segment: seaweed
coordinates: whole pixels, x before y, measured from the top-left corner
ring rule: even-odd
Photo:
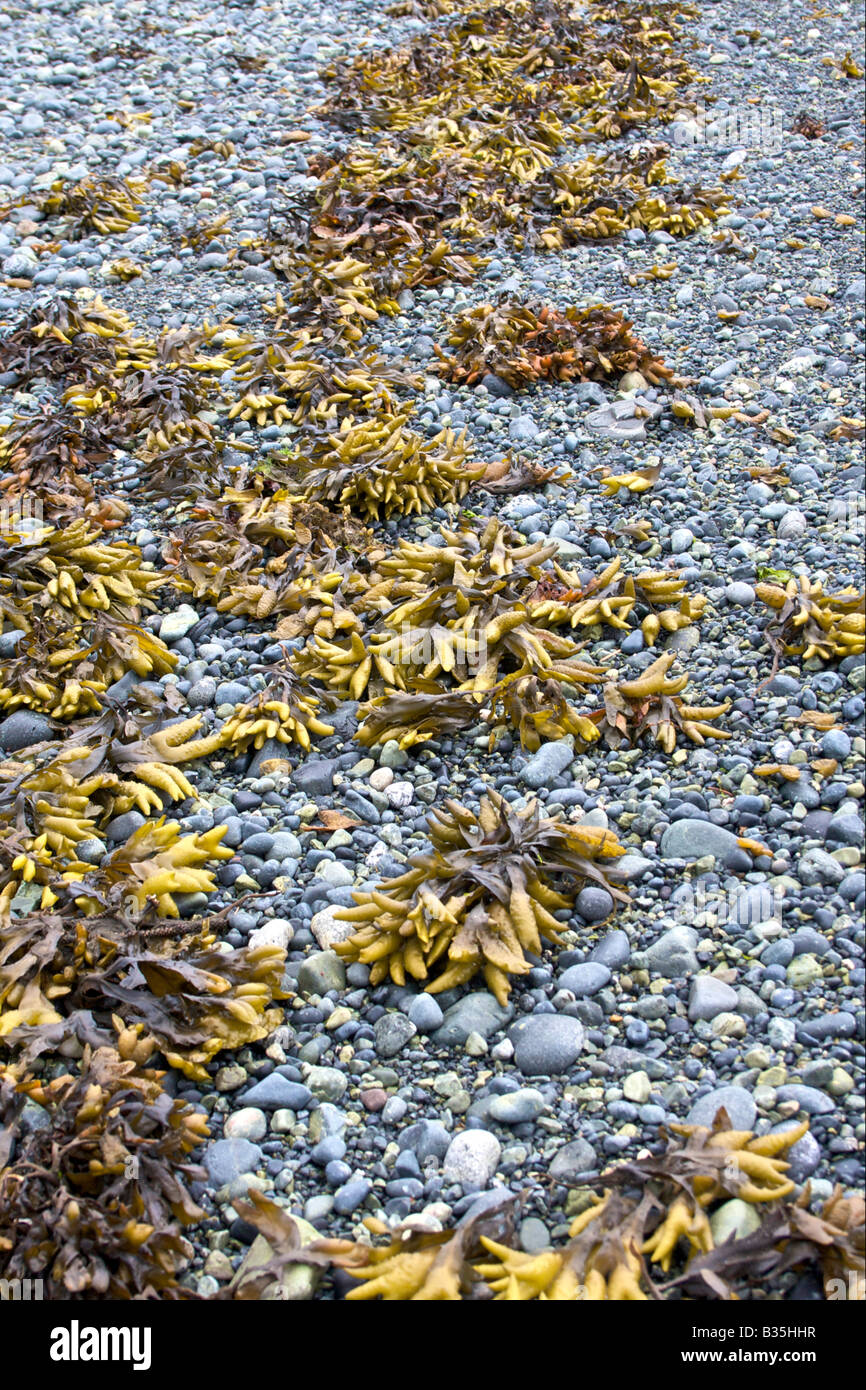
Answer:
[[[113,1048],[85,1048],[78,1075],[64,1074],[47,1083],[34,1079],[20,1085],[9,1128],[14,1158],[0,1171],[0,1270],[5,1278],[43,1277],[51,1299],[130,1298],[178,1298],[186,1295],[178,1280],[194,1252],[181,1231],[205,1216],[189,1194],[189,1183],[203,1176],[203,1170],[190,1162],[190,1156],[209,1134],[202,1113],[163,1092],[160,1071],[139,1071],[133,1061],[123,1061]],[[21,1131],[18,1107],[25,1097],[42,1108],[50,1124]]]
[[[632,323],[619,312],[601,304],[585,309],[569,308],[563,313],[545,305],[482,305],[458,317],[448,336],[449,346],[458,348],[456,356],[450,357],[437,347],[441,373],[455,382],[473,384],[486,374],[494,374],[518,390],[541,379],[600,381],[639,370],[650,383],[657,384],[674,375],[632,332]]]
[[[356,907],[338,911],[337,919],[359,925],[354,935],[334,947],[342,958],[370,965],[373,984],[387,977],[402,986],[408,977],[425,981],[436,963],[444,967],[425,988],[433,994],[470,981],[480,970],[491,993],[503,1004],[511,989],[509,975],[526,975],[531,968],[525,952],[540,953],[542,938],[554,942],[566,927],[553,913],[568,907],[579,887],[588,882],[600,883],[621,901],[627,896],[615,885],[615,859],[626,852],[612,833],[543,816],[534,801],[521,811],[514,810],[493,790],[482,801],[478,815],[452,799],[428,818],[432,852],[412,856],[407,872],[367,892],[355,892]]]
[[[696,706],[685,703],[679,694],[689,682],[687,674],[669,679],[667,673],[675,660],[675,653],[661,654],[637,679],[607,683],[603,691],[603,709],[589,714],[588,719],[597,727],[596,735],[614,750],[625,744],[634,747],[647,732],[669,754],[675,750],[678,734],[682,733],[695,744],[703,745],[708,738],[725,739],[731,737],[729,732],[712,727],[712,722],[730,709],[729,700],[714,706]]]
[[[80,240],[92,231],[104,236],[126,231],[141,218],[138,209],[142,201],[143,181],[104,176],[98,178],[88,177],[71,186],[65,186],[60,182],[52,187],[52,191],[39,202],[40,211],[47,217],[59,216],[68,219],[66,234],[70,240]]]
[[[799,656],[805,661],[815,657],[827,662],[863,653],[866,648],[866,594],[849,588],[825,595],[822,583],[802,576],[790,579],[785,587],[761,582],[755,589],[759,600],[772,610],[773,615],[764,630],[764,637],[774,656],[772,679],[783,655]]]

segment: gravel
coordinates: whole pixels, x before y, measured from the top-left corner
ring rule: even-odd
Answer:
[[[474,1194],[524,1193],[526,1250],[562,1220],[567,1183],[657,1143],[662,1122],[710,1125],[723,1106],[733,1127],[765,1134],[810,1116],[811,1130],[788,1155],[793,1182],[862,1186],[864,1031],[864,658],[829,663],[783,654],[775,673],[757,590],[769,570],[820,577],[827,588],[863,585],[862,443],[839,423],[862,416],[864,284],[855,231],[811,211],[855,212],[862,197],[862,81],[830,81],[823,57],[859,48],[860,20],[846,11],[816,17],[804,0],[775,13],[752,1],[715,0],[692,22],[697,70],[716,77],[708,119],[758,108],[781,123],[780,140],[681,139],[669,128],[671,170],[684,182],[713,186],[728,166],[731,213],[712,230],[737,237],[727,251],[707,232],[675,242],[639,235],[544,255],[502,247],[474,282],[404,291],[398,317],[379,319],[365,342],[426,374],[417,409],[429,433],[463,418],[478,457],[561,465],[565,479],[506,498],[475,488],[465,502],[480,523],[499,514],[527,537],[554,540],[559,563],[594,578],[618,555],[629,573],[674,564],[707,603],[699,622],[648,644],[639,626],[581,630],[585,654],[634,678],[664,650],[674,651],[695,704],[731,703],[718,725],[730,739],[680,743],[670,757],[648,738],[636,749],[582,748],[568,737],[526,753],[510,735],[490,751],[484,725],[413,748],[360,746],[355,700],[326,713],[335,730],[306,753],[270,739],[248,759],[188,768],[197,796],[171,810],[186,830],[224,823],[233,858],[220,864],[206,910],[230,909],[227,946],[283,944],[288,953],[279,1023],[256,1045],[218,1054],[205,1082],[174,1075],[177,1094],[206,1111],[212,1137],[203,1151],[209,1239],[195,1237],[194,1284],[215,1249],[236,1269],[244,1253],[229,1196],[252,1182],[328,1234],[351,1236],[364,1216],[457,1220]],[[38,2],[0,15],[10,51],[0,112],[0,206],[48,186],[71,169],[124,176],[185,151],[196,136],[234,141],[236,155],[195,161],[187,200],[153,183],[132,231],[70,241],[17,206],[0,225],[0,334],[59,289],[96,291],[150,334],[227,318],[264,334],[279,281],[247,251],[283,203],[351,137],[313,114],[328,90],[318,70],[370,42],[390,45],[424,28],[370,0],[333,0],[326,12],[289,0],[218,7],[150,0],[147,55],[133,62],[112,51],[136,27],[115,0],[98,8]],[[425,813],[454,796],[475,808],[488,785],[517,807],[535,794],[546,811],[611,827],[628,852],[616,865],[628,903],[589,883],[563,918],[560,948],[544,947],[502,1007],[478,978],[434,998],[413,980],[401,987],[333,951],[354,929],[336,916],[357,890],[404,871],[411,856],[428,849]],[[737,412],[701,431],[674,422],[666,386],[621,396],[613,383],[546,383],[520,394],[489,373],[477,387],[445,385],[429,368],[455,313],[503,294],[541,294],[552,303],[615,303],[703,402]],[[148,621],[175,653],[178,719],[200,712],[209,727],[260,687],[256,667],[281,659],[276,620],[241,620],[194,598]],[[138,543],[155,566],[176,513],[147,504],[128,477],[132,516],[116,538]],[[58,721],[17,709],[0,721],[4,754],[63,736]],[[51,383],[0,379],[0,422],[58,404]],[[459,514],[447,509],[378,529],[377,539],[434,540]],[[604,494],[598,469],[620,473],[661,462],[660,482],[644,494]],[[217,246],[181,247],[184,224],[229,214]],[[221,416],[218,430],[263,458],[283,436],[252,426],[233,435]],[[789,129],[803,107],[822,115],[827,134],[812,142]],[[144,273],[127,283],[109,279],[102,265],[132,255]],[[108,826],[112,847],[145,819],[132,809]],[[743,1229],[742,1203],[728,1202],[720,1229]],[[755,772],[773,762],[797,766],[797,781]],[[641,275],[669,260],[678,266],[669,281]],[[613,147],[626,149],[659,132],[636,129]],[[650,542],[620,530],[648,517]],[[40,891],[29,884],[14,908],[35,907]],[[84,862],[100,862],[99,840],[79,847]],[[151,112],[150,121],[118,121],[120,111]],[[8,633],[0,635],[0,662],[15,653]],[[112,689],[129,703],[135,674]],[[598,709],[596,690],[576,703]]]

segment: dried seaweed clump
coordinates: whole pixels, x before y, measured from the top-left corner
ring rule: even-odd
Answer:
[[[784,1155],[808,1130],[808,1120],[786,1132],[757,1137],[749,1131],[731,1132],[726,1111],[720,1110],[712,1129],[672,1125],[685,1144],[669,1137],[662,1153],[620,1163],[588,1181],[566,1244],[528,1253],[517,1247],[516,1233],[517,1199],[510,1196],[447,1230],[425,1230],[411,1224],[390,1228],[372,1216],[363,1223],[372,1236],[388,1237],[379,1245],[369,1240],[321,1239],[302,1251],[283,1214],[266,1198],[255,1192],[241,1214],[267,1236],[276,1254],[263,1271],[258,1292],[290,1263],[331,1264],[357,1281],[345,1296],[351,1301],[642,1301],[682,1298],[691,1301],[761,1298],[786,1271],[817,1273],[828,1299],[836,1297],[841,1283],[849,1297],[864,1299],[864,1205],[862,1196],[845,1197],[838,1187],[817,1216],[809,1210],[809,1187],[794,1204]],[[750,1234],[724,1238],[735,1220],[734,1201],[757,1206],[757,1226]]]
[[[369,520],[429,511],[445,502],[463,500],[472,482],[481,476],[485,467],[468,465],[465,431],[458,435],[448,428],[427,442],[407,425],[411,414],[406,409],[396,416],[361,421],[345,418],[339,430],[314,443],[312,455],[292,454],[283,461],[288,474],[297,474],[304,494],[311,499],[335,503]]]
[[[600,735],[591,719],[577,711],[567,699],[558,680],[517,674],[505,677],[491,692],[489,706],[482,717],[492,726],[490,742],[491,749],[508,725],[517,732],[522,748],[532,752],[537,751],[544,740],[559,740],[571,735],[584,744],[592,744]]]
[[[651,734],[658,745],[668,754],[674,752],[679,732],[696,744],[703,745],[708,738],[728,739],[732,734],[712,727],[712,722],[730,709],[730,701],[711,706],[687,705],[678,695],[688,683],[687,674],[669,678],[667,673],[675,660],[675,653],[664,653],[636,679],[606,683],[603,692],[603,708],[588,715],[606,745],[612,748],[636,745],[646,733]]]
[[[142,568],[139,548],[123,542],[108,544],[101,540],[99,529],[90,526],[84,518],[78,518],[62,530],[47,526],[22,532],[12,530],[0,532],[0,613],[15,627],[28,632],[35,617],[51,615],[82,623],[101,613],[116,621],[133,623],[156,606],[149,594],[166,581],[162,577]]]
[[[99,711],[108,688],[131,670],[141,677],[165,675],[173,669],[177,659],[160,639],[135,623],[114,622],[102,616],[72,628],[61,618],[54,616],[46,620],[37,620],[16,645],[14,657],[5,661],[0,676],[0,708],[13,709],[23,706],[64,720]]]
[[[662,230],[673,236],[688,236],[729,211],[723,190],[685,187],[668,182],[664,157],[666,146],[648,143],[625,152],[593,155],[575,164],[562,164],[551,170],[546,180],[551,192],[557,219],[540,233],[542,244],[552,250],[570,242],[614,237],[636,227],[650,232]]]
[[[0,924],[0,1037],[9,1048],[20,1049],[12,1070],[19,1074],[46,1046],[58,1046],[84,1018],[119,1032],[117,1045],[124,1059],[145,1065],[158,1050],[172,1066],[194,1080],[207,1081],[206,1067],[217,1053],[263,1040],[280,1022],[283,1014],[270,1006],[286,996],[282,986],[285,948],[270,943],[230,950],[217,944],[211,918],[202,927],[200,919],[181,929],[149,907],[142,912],[120,887],[101,896],[104,904],[94,916],[82,916],[75,904],[75,884],[54,882],[60,899],[57,909],[32,913]]]
[[[426,988],[433,994],[467,982],[481,971],[488,987],[503,1004],[511,989],[509,975],[524,975],[531,969],[524,952],[540,953],[542,937],[553,942],[565,927],[552,913],[567,908],[581,885],[588,881],[603,884],[618,899],[626,896],[608,877],[623,849],[612,833],[543,817],[534,801],[522,811],[514,811],[493,791],[483,799],[478,816],[451,799],[428,819],[433,851],[412,857],[408,872],[368,892],[354,893],[358,907],[340,910],[338,919],[361,924],[355,935],[335,948],[344,958],[372,965],[371,980],[375,984],[388,976],[402,986],[408,976],[425,981],[438,961],[445,967]]]
[[[48,788],[42,796],[37,789],[28,794],[34,823],[6,873],[0,874],[0,917],[8,913],[22,884],[32,882],[43,885],[41,908],[53,907],[58,901],[57,882],[79,884],[74,901],[84,915],[95,915],[108,894],[119,894],[140,911],[153,899],[163,917],[177,918],[181,914],[174,895],[216,891],[211,871],[201,867],[209,861],[232,858],[232,851],[219,844],[226,827],[218,826],[207,832],[182,835],[179,823],[163,818],[143,823],[122,844],[104,856],[96,867],[75,858],[75,846],[86,840],[99,839],[96,822],[100,809],[88,806],[90,795],[100,789],[100,777],[79,785],[68,773],[61,783],[49,774],[45,775]],[[40,779],[38,773],[32,778],[38,790]]]
[[[5,1278],[43,1278],[49,1299],[183,1298],[184,1291],[177,1281],[194,1254],[181,1229],[202,1220],[204,1213],[191,1198],[188,1183],[204,1176],[204,1170],[190,1163],[190,1155],[209,1136],[204,1115],[162,1091],[160,1071],[142,1071],[108,1047],[85,1050],[78,1075],[63,1074],[47,1084],[36,1079],[22,1084],[16,1093],[0,1079],[9,1101],[10,1121],[0,1135],[0,1157],[7,1161],[0,1171],[0,1274]],[[20,1111],[25,1098],[41,1107],[49,1124],[22,1128]]]
[[[354,613],[345,616],[333,640],[318,632],[293,664],[306,676],[359,700],[366,692],[405,691],[425,695],[447,680],[460,692],[483,697],[508,673],[540,673],[577,686],[597,682],[604,668],[580,660],[578,643],[534,625],[524,594],[535,590],[542,574],[540,564],[551,555],[554,546],[514,544],[517,538],[492,517],[482,532],[440,530],[446,546],[404,542],[377,562],[377,581],[354,603]],[[405,700],[392,704],[383,718],[413,723],[410,704]],[[365,631],[358,610],[372,616],[374,624]]]
[[[361,358],[336,361],[301,359],[294,359],[279,370],[278,376],[285,389],[298,403],[292,419],[297,425],[308,421],[318,424],[352,415],[390,416],[399,412],[399,402],[394,390],[401,387],[418,390],[422,384],[420,377],[389,366],[383,358],[368,352]]]
[[[441,373],[454,382],[471,384],[492,373],[518,390],[541,379],[603,381],[638,370],[653,385],[674,376],[632,331],[632,324],[619,311],[600,305],[584,309],[568,308],[564,313],[545,305],[504,305],[481,305],[457,318],[448,335],[448,345],[459,350],[451,358],[438,349]]]
[[[687,595],[679,571],[643,571],[633,576],[623,573],[621,557],[616,556],[600,574],[584,584],[576,572],[568,571],[554,561],[555,581],[546,575],[541,578],[536,589],[529,596],[532,621],[542,626],[568,625],[573,629],[608,626],[622,630],[628,630],[628,619],[633,611],[639,616],[643,612],[640,625],[646,644],[653,647],[660,632],[673,633],[699,619],[707,603],[705,595]]]
[[[45,306],[36,306],[11,334],[0,340],[0,366],[2,370],[16,372],[24,385],[35,377],[64,378],[73,374],[81,381],[88,381],[93,374],[101,373],[115,366],[120,344],[131,328],[128,318],[120,311],[109,309],[98,296],[80,305],[75,299],[60,296]]]
[[[68,188],[58,184],[40,203],[40,210],[46,217],[61,216],[69,219],[66,235],[70,240],[79,240],[91,232],[96,232],[103,236],[127,231],[141,217],[138,209],[142,201],[143,181],[106,176],[98,178],[88,177]]]
[[[302,691],[293,672],[280,672],[275,674],[269,684],[252,702],[239,706],[223,725],[220,734],[221,743],[236,752],[246,751],[250,748],[261,749],[266,741],[273,740],[286,744],[296,743],[307,752],[311,745],[311,734],[325,738],[334,732],[334,728],[318,717],[320,701],[313,693]]]
[[[783,654],[801,656],[804,661],[814,657],[829,661],[863,653],[866,648],[866,595],[850,588],[826,595],[821,583],[812,581],[804,575],[790,580],[786,586],[764,583],[756,585],[757,597],[774,612],[765,630],[764,636],[774,653],[774,672]]]
[[[33,417],[15,419],[10,427],[0,430],[0,474],[5,475],[0,483],[0,498],[5,509],[34,512],[38,500],[43,520],[50,521],[60,517],[68,521],[72,514],[94,500],[95,488],[89,474],[101,468],[110,456],[108,443],[99,428],[89,420],[82,420],[69,410],[59,410]],[[114,499],[114,511],[119,520],[113,520],[97,507],[87,512],[104,529],[115,529],[128,512],[128,507]],[[3,530],[11,529],[7,521]]]

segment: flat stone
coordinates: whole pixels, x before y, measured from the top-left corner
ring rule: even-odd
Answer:
[[[821,1147],[813,1135],[808,1132],[780,1156],[789,1166],[786,1176],[796,1183],[803,1183],[817,1170],[821,1161]],[[798,1127],[799,1123],[796,1119],[789,1119],[773,1127],[772,1133],[785,1133]]]
[[[526,785],[536,790],[546,787],[574,761],[575,751],[571,743],[565,740],[556,740],[544,744],[528,761],[519,774],[520,780]]]
[[[801,1110],[810,1115],[819,1115],[833,1113],[836,1108],[836,1101],[814,1087],[796,1084],[787,1084],[779,1087],[777,1092],[779,1100],[796,1102]]]
[[[411,1150],[422,1163],[426,1157],[444,1158],[452,1141],[452,1137],[440,1121],[430,1120],[422,1120],[401,1131],[396,1138],[401,1151]]]
[[[608,932],[593,949],[590,955],[590,962],[601,964],[611,970],[624,966],[629,960],[631,949],[629,938],[623,930],[618,929]]]
[[[312,1098],[312,1092],[308,1086],[290,1080],[276,1072],[274,1072],[252,1086],[243,1096],[244,1105],[256,1106],[266,1110],[286,1108],[296,1111],[307,1109]]]
[[[668,930],[647,948],[646,953],[649,969],[667,978],[680,978],[697,972],[700,967],[695,951],[698,941],[698,934],[693,928],[683,925],[678,925]]]
[[[209,1144],[205,1152],[204,1161],[211,1183],[217,1189],[229,1184],[242,1175],[253,1173],[263,1164],[263,1155],[258,1145],[243,1138],[229,1138],[215,1141]]]
[[[462,1047],[471,1033],[477,1033],[485,1039],[504,1028],[513,1016],[513,1008],[510,1004],[504,1007],[500,1006],[494,996],[485,991],[478,991],[465,996],[445,1011],[443,1022],[433,1035],[433,1041],[439,1046]]]
[[[539,1014],[520,1019],[508,1032],[515,1049],[514,1061],[518,1070],[525,1075],[556,1075],[566,1071],[575,1063],[581,1052],[585,1041],[584,1027],[577,1019],[566,1015]]]
[[[383,1015],[374,1025],[374,1046],[378,1056],[386,1058],[398,1055],[416,1034],[418,1030],[405,1014],[394,1012]]]
[[[577,998],[592,996],[607,985],[611,978],[611,971],[604,965],[590,961],[571,966],[563,972],[557,981],[560,987],[570,991]]]
[[[686,1120],[686,1124],[707,1127],[712,1127],[717,1111],[723,1108],[727,1111],[731,1130],[753,1130],[758,1108],[750,1092],[743,1087],[731,1085],[717,1088],[696,1101],[689,1112]]]
[[[625,1099],[639,1105],[645,1105],[649,1100],[652,1089],[652,1083],[646,1071],[637,1071],[628,1075],[624,1078],[622,1088]]]
[[[692,980],[689,999],[688,1016],[691,1022],[714,1019],[717,1015],[735,1010],[738,1002],[736,991],[724,982],[707,975],[700,975]]]
[[[45,716],[25,710],[16,710],[0,722],[0,749],[9,753],[16,752],[41,742],[57,740],[60,736],[60,732],[54,726],[52,721]]]
[[[726,864],[733,854],[740,856],[741,852],[735,835],[723,827],[715,825],[710,821],[686,818],[673,823],[664,830],[660,846],[660,854],[663,859],[678,859],[693,861],[710,855]]]
[[[582,1138],[577,1138],[558,1149],[550,1164],[549,1170],[550,1176],[565,1182],[571,1182],[583,1175],[594,1172],[597,1168],[598,1162],[596,1153],[592,1145]]]
[[[342,990],[346,985],[346,976],[345,965],[339,956],[333,951],[326,950],[313,953],[301,963],[297,976],[298,989],[304,993],[322,995],[333,989]]]
[[[432,1033],[441,1027],[444,1019],[444,1014],[437,1000],[430,994],[422,993],[413,998],[407,1010],[407,1016],[419,1033],[427,1034]]]
[[[163,642],[170,643],[178,641],[199,622],[199,615],[190,605],[182,604],[178,609],[165,615],[160,623],[159,636]]]
[[[494,1096],[488,1108],[489,1116],[498,1123],[509,1125],[532,1122],[546,1110],[546,1102],[543,1095],[534,1088],[522,1088],[515,1091]]]
[[[337,759],[308,759],[293,771],[291,779],[294,786],[305,795],[310,796],[328,795],[333,789],[333,778],[338,766]]]

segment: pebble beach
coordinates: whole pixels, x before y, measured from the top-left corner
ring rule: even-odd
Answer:
[[[721,189],[726,207],[687,236],[638,227],[549,249],[527,235],[452,244],[480,259],[470,274],[393,287],[394,309],[363,321],[363,346],[414,383],[401,388],[420,446],[462,433],[471,463],[552,470],[549,480],[498,493],[479,482],[414,514],[352,515],[381,555],[403,544],[446,548],[441,531],[504,525],[513,546],[540,546],[584,591],[620,557],[625,570],[676,571],[685,595],[704,599],[693,621],[655,634],[636,609],[624,623],[571,630],[585,659],[632,683],[668,653],[694,707],[724,707],[717,737],[586,742],[570,732],[524,747],[516,727],[478,717],[414,743],[358,741],[371,689],[332,700],[314,669],[310,678],[328,734],[227,746],[182,765],[192,795],[107,810],[76,843],[77,873],[98,872],[146,824],[168,815],[183,836],[214,836],[226,854],[205,864],[211,884],[175,893],[181,924],[215,919],[221,951],[279,948],[282,992],[260,1037],[212,1052],[197,1072],[152,1056],[164,1093],[207,1121],[188,1188],[202,1218],[186,1227],[181,1290],[203,1298],[227,1297],[262,1238],[244,1205],[257,1192],[294,1217],[305,1238],[365,1239],[364,1218],[436,1233],[515,1195],[514,1247],[528,1255],[562,1243],[586,1200],[587,1175],[664,1152],[669,1125],[710,1126],[723,1108],[732,1130],[772,1136],[809,1124],[786,1154],[787,1176],[818,1214],[835,1191],[862,1193],[864,1154],[864,650],[794,655],[769,644],[766,586],[801,582],[862,596],[864,527],[863,18],[857,6],[703,0],[683,18],[678,50],[697,74],[675,119],[638,124],[604,143],[617,156],[657,140],[679,189]],[[6,80],[0,102],[0,347],[46,304],[103,302],[150,342],[209,324],[266,340],[292,284],[272,246],[367,127],[327,113],[343,65],[415,44],[460,18],[448,9],[353,0],[329,4],[0,0]],[[588,878],[555,916],[561,928],[498,999],[481,974],[436,994],[411,977],[402,984],[338,950],[354,930],[340,914],[430,850],[431,816],[455,799],[475,813],[492,790],[516,813],[536,799],[540,815],[616,837],[616,886]],[[143,573],[168,577],[137,622],[172,655],[168,673],[121,673],[98,699],[127,714],[170,696],[170,720],[198,719],[196,738],[218,734],[265,692],[270,670],[315,639],[173,582],[196,499],[143,487],[141,440],[114,438],[88,472],[97,492],[120,500],[101,543],[132,546]],[[619,310],[667,378],[539,379],[525,388],[488,369],[459,382],[441,367],[455,321],[481,306],[508,303]],[[227,469],[254,471],[304,443],[304,422],[232,407],[248,389],[230,360],[210,374],[195,413]],[[5,697],[23,634],[0,590],[0,756],[11,769],[0,790],[57,753],[85,714]],[[96,406],[68,399],[77,372],[33,374],[0,356],[0,435],[70,408],[89,420]],[[131,226],[76,232],[44,203],[52,191],[93,177],[142,182]],[[52,871],[10,798],[2,830],[38,867],[9,893],[0,930],[54,908],[44,892]],[[82,1033],[32,1055],[9,1083],[74,1075],[87,1046]],[[347,1271],[295,1266],[288,1297],[341,1300],[355,1284]],[[10,1117],[8,1162],[48,1122],[44,1089]],[[789,1270],[757,1298],[819,1298],[815,1272]],[[35,1025],[22,1014],[10,1039],[0,1012],[0,1067],[13,1068]],[[600,684],[568,698],[586,717],[603,708]],[[552,155],[560,165],[596,151],[570,137]],[[732,1211],[717,1230],[751,1231],[751,1216]],[[91,1025],[111,1032],[110,1009],[92,1006]],[[646,470],[647,487],[603,486]],[[0,487],[21,460],[0,452]],[[303,324],[316,351],[314,311]]]

